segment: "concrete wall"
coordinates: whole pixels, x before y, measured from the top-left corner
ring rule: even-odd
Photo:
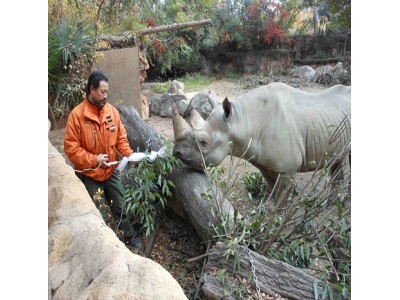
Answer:
[[[109,102],[117,106],[133,106],[137,111],[142,112],[142,103],[140,87],[139,60],[139,56],[138,47],[129,48],[110,50],[101,52],[103,58],[94,65],[96,69],[101,70],[107,74],[109,78]]]

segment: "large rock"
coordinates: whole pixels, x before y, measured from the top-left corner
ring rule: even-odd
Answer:
[[[213,105],[217,105],[217,98],[215,94],[214,94],[210,91],[203,91],[194,95],[189,104],[187,108],[183,114],[182,113],[183,117],[187,117],[190,115],[190,111],[193,109],[197,110],[202,117],[203,119],[207,119],[213,109]]]
[[[170,94],[181,95],[185,95],[184,90],[184,83],[182,82],[176,81],[178,80],[173,80],[170,84],[170,85],[166,93]]]
[[[303,66],[295,67],[295,68],[291,70],[290,75],[292,75],[294,77],[298,77],[298,78],[307,80],[308,83],[315,75],[315,70],[311,67],[307,65],[305,65]]]
[[[338,62],[334,67],[327,65],[322,66],[315,69],[315,74],[312,79],[313,83],[315,82],[326,85],[333,85],[337,84],[350,85],[351,83],[350,77],[347,71],[343,68],[342,63],[343,62]]]
[[[58,151],[49,141],[48,146],[48,251],[49,299],[157,299],[187,299],[182,289],[175,279],[164,269],[158,264],[151,260],[132,253],[126,247],[116,236],[114,232],[106,225],[87,192],[84,186]]]
[[[177,105],[178,109],[182,113],[186,110],[187,106],[187,98],[185,95],[165,93],[161,95],[155,95],[150,97],[150,102],[149,107],[150,113],[163,117],[173,117],[173,104]]]
[[[186,96],[184,92],[184,83],[174,80],[170,84],[168,90],[164,94],[160,95],[154,95],[150,96],[150,103],[149,107],[150,113],[163,117],[172,117],[173,113],[173,104],[177,105],[178,109],[182,113],[186,110],[188,105]]]

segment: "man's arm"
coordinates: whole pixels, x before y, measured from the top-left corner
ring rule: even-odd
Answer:
[[[97,155],[95,155],[82,148],[80,139],[81,137],[81,128],[76,116],[71,113],[68,118],[65,131],[64,138],[64,151],[68,158],[74,165],[75,169],[80,169],[93,168],[97,166]]]

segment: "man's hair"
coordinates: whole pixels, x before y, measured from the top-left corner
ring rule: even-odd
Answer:
[[[88,80],[86,90],[86,96],[89,96],[90,92],[90,87],[93,86],[94,88],[98,88],[100,84],[100,81],[104,81],[108,82],[108,78],[103,72],[99,71],[95,71],[91,73]]]

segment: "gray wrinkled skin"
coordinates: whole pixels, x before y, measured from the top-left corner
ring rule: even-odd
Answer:
[[[339,85],[314,93],[310,93],[299,90],[282,83],[272,83],[253,90],[231,101],[225,99],[222,105],[215,107],[206,122],[193,110],[188,123],[176,113],[173,118],[175,139],[173,154],[193,169],[203,169],[203,163],[200,148],[206,165],[219,165],[227,155],[232,155],[246,159],[261,171],[270,186],[274,184],[279,174],[288,179],[293,179],[296,172],[304,172],[313,171],[325,152],[339,152],[350,140],[350,130],[344,134],[348,135],[336,140],[335,145],[329,145],[329,140],[333,132],[346,116],[351,122],[351,87]]]

